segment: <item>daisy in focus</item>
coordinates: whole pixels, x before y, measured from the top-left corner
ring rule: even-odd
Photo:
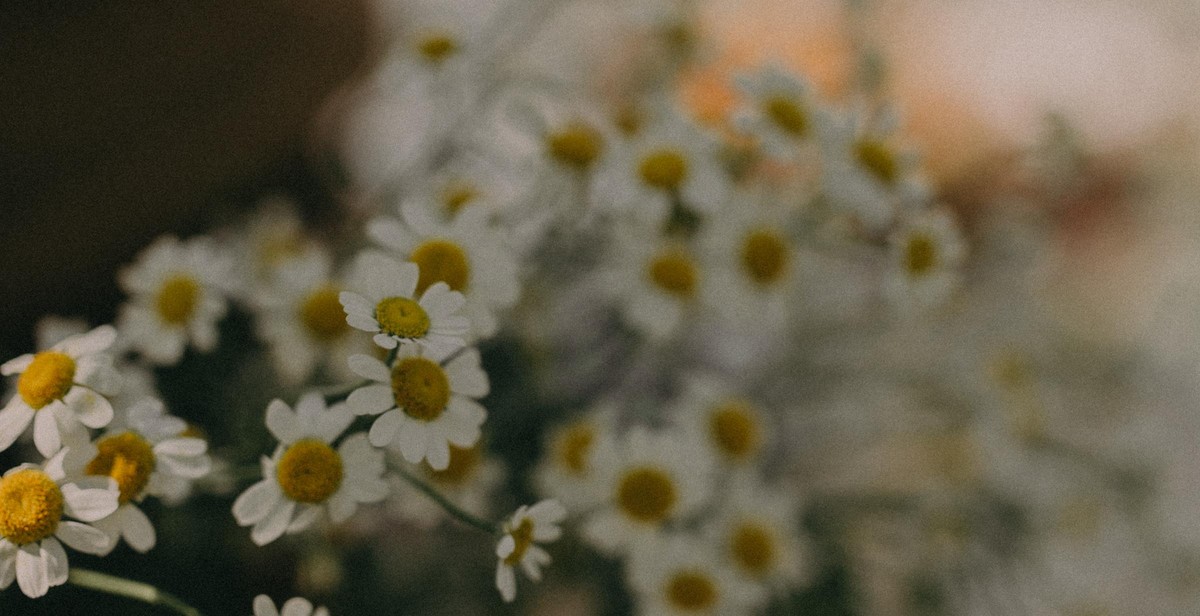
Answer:
[[[281,609],[277,609],[273,601],[266,595],[257,595],[253,602],[253,616],[329,616],[329,611],[324,607],[314,607],[312,603],[306,599],[299,597],[295,597],[285,602]]]
[[[399,255],[401,259],[414,263],[420,268],[414,293],[421,294],[440,282],[467,298],[463,310],[470,321],[468,340],[492,336],[497,328],[496,311],[511,307],[519,297],[519,284],[515,259],[505,234],[488,223],[487,212],[480,209],[468,209],[462,212],[450,223],[438,223],[427,210],[410,204],[403,211],[403,221],[388,217],[377,218],[369,223],[368,232],[374,241]]]
[[[559,525],[567,515],[566,509],[555,500],[543,500],[532,506],[522,505],[503,526],[503,535],[496,548],[496,554],[499,559],[496,571],[496,585],[505,602],[512,602],[516,596],[515,567],[520,566],[523,572],[533,581],[541,581],[541,567],[550,563],[552,557],[538,544],[556,541],[562,533]]]
[[[387,484],[382,478],[384,467],[383,453],[371,447],[365,434],[357,433],[345,438],[336,449],[332,446],[354,419],[344,403],[328,407],[320,394],[311,391],[300,399],[294,410],[280,400],[273,400],[267,409],[266,424],[269,430],[280,442],[272,457],[261,460],[264,479],[251,486],[236,499],[233,505],[233,515],[240,526],[252,526],[251,538],[258,545],[265,545],[287,533],[299,532],[311,526],[325,512],[333,523],[341,523],[353,515],[360,503],[378,502],[387,496]]]
[[[7,471],[0,480],[0,590],[7,588],[15,579],[24,595],[34,598],[44,596],[50,588],[67,582],[68,562],[62,544],[85,553],[100,555],[109,549],[109,538],[104,532],[88,524],[112,514],[117,509],[119,492],[115,481],[107,477],[87,477],[83,469],[96,450],[85,445],[60,450],[43,465],[24,464]]]
[[[337,295],[345,311],[345,320],[353,328],[373,333],[373,342],[385,349],[394,349],[403,342],[412,342],[424,347],[433,357],[441,359],[465,345],[463,337],[470,330],[470,321],[457,313],[464,305],[464,296],[441,281],[421,287],[418,266],[413,263],[402,263],[378,251],[369,250],[358,254],[352,267],[350,289]]]
[[[669,432],[655,433],[637,426],[624,435],[617,447],[598,450],[595,462],[598,476],[595,487],[600,505],[582,522],[582,534],[592,545],[609,554],[623,553],[647,538],[661,531],[668,523],[696,512],[710,499],[712,487],[712,464],[705,452],[677,434]]]
[[[207,453],[207,444],[203,439],[185,436],[189,427],[183,420],[166,414],[163,403],[156,399],[143,399],[128,410],[121,429],[111,430],[95,442],[96,456],[85,466],[85,472],[92,476],[110,477],[117,482],[119,494],[117,511],[93,524],[110,537],[110,551],[122,537],[136,551],[146,553],[157,543],[155,529],[138,504],[147,496],[161,497],[169,501],[180,501],[189,491],[191,481],[201,478],[209,472],[212,463]]]
[[[113,358],[106,352],[116,340],[116,331],[110,326],[101,326],[85,334],[70,336],[46,350],[35,354],[26,354],[0,365],[0,374],[7,376],[18,375],[15,393],[0,413],[0,451],[8,448],[33,423],[35,445],[42,455],[48,457],[58,451],[63,441],[63,433],[79,430],[81,425],[96,429],[106,426],[113,418],[113,408],[108,398],[120,391],[120,377],[112,366]]]
[[[433,470],[446,470],[450,463],[450,444],[462,448],[472,447],[479,439],[486,411],[476,400],[487,395],[489,388],[488,376],[481,368],[479,351],[470,347],[447,360],[445,366],[423,355],[421,348],[413,344],[400,347],[391,367],[368,355],[355,355],[350,358],[351,370],[374,383],[357,389],[347,398],[347,405],[356,415],[378,415],[369,432],[370,443],[377,447],[392,446],[409,462],[414,464],[426,460]]]
[[[733,616],[755,614],[765,601],[766,595],[759,587],[739,579],[728,567],[720,564],[720,559],[711,547],[698,539],[682,535],[652,535],[634,549],[629,558],[626,575],[628,585],[635,591],[638,601],[638,613],[648,616]]]
[[[232,264],[209,238],[199,237],[183,242],[174,237],[167,236],[159,239],[139,255],[138,261],[120,272],[118,280],[122,289],[132,297],[120,308],[117,326],[127,344],[155,365],[172,365],[178,363],[189,343],[199,352],[209,352],[216,347],[218,340],[217,321],[227,313],[227,296],[236,285],[231,284]]]

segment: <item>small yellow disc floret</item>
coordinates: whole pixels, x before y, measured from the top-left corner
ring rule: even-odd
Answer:
[[[443,370],[437,363],[421,357],[409,357],[397,361],[392,369],[392,386],[395,402],[408,416],[424,421],[432,421],[438,418],[446,408],[450,398],[450,390],[448,378]]]
[[[687,178],[688,172],[687,160],[681,152],[675,149],[667,148],[653,151],[642,158],[639,164],[638,171],[640,177],[645,184],[651,187],[669,191],[677,190]]]
[[[470,278],[470,262],[466,252],[459,244],[447,239],[432,239],[423,243],[413,250],[409,258],[419,266],[419,277],[415,293],[420,294],[437,282],[444,282],[453,290],[463,292],[467,289]]]
[[[908,274],[913,277],[921,277],[928,274],[936,268],[939,258],[938,246],[931,236],[918,232],[909,236],[905,245],[903,260],[903,267]]]
[[[550,154],[557,162],[576,169],[588,169],[601,153],[603,142],[600,133],[592,127],[582,123],[573,123],[547,136],[547,146]]]
[[[23,401],[35,410],[41,409],[52,402],[63,398],[71,389],[76,370],[76,364],[73,358],[63,353],[52,351],[37,353],[31,363],[22,373],[17,382],[17,389]]]
[[[763,105],[763,110],[768,118],[782,131],[793,137],[802,137],[807,134],[809,127],[809,117],[799,105],[788,97],[780,96],[775,96],[767,99]]]
[[[534,526],[532,520],[525,517],[515,529],[511,529],[508,534],[512,536],[515,544],[513,552],[503,560],[504,564],[514,566],[520,562],[526,552],[533,542],[533,536]]]
[[[594,427],[586,422],[580,422],[570,427],[556,440],[555,447],[558,462],[574,476],[584,476],[588,470],[587,460],[596,436]]]
[[[446,34],[439,33],[427,36],[419,41],[418,46],[418,50],[422,57],[431,63],[438,64],[458,51],[459,47],[458,43],[450,36]]]
[[[760,428],[753,408],[747,403],[742,401],[731,401],[716,408],[709,414],[709,435],[717,449],[727,457],[737,460],[744,460],[758,451],[761,441]]]
[[[740,256],[743,269],[755,283],[765,286],[778,282],[786,274],[789,258],[788,245],[782,235],[773,229],[759,229],[750,232],[745,235],[741,249]]]
[[[200,298],[200,284],[192,277],[188,275],[176,275],[165,280],[155,299],[155,308],[162,321],[171,325],[182,325],[187,323],[194,313]]]
[[[299,319],[308,334],[316,340],[325,342],[338,339],[349,330],[344,310],[338,298],[339,289],[330,285],[324,285],[313,291],[304,299],[299,310]]]
[[[34,469],[23,469],[15,472],[0,480],[0,536],[17,546],[38,542],[53,535],[56,531],[63,513],[64,503],[62,492],[54,481],[42,471]]]
[[[648,266],[648,274],[652,283],[661,290],[680,299],[690,299],[695,295],[698,279],[698,268],[688,254],[681,249],[671,248],[661,252],[653,257]]]
[[[893,151],[883,142],[872,139],[865,139],[856,143],[854,147],[854,153],[859,163],[883,183],[889,185],[895,184],[899,177],[899,164]]]
[[[103,438],[96,443],[98,454],[87,466],[85,470],[86,474],[96,476],[108,476],[115,480],[119,489],[119,503],[124,504],[136,499],[145,489],[156,466],[156,461],[152,447],[146,439],[132,431]]]
[[[680,610],[694,612],[707,611],[714,606],[718,598],[718,593],[716,585],[710,576],[698,571],[682,571],[673,575],[667,582],[666,591],[668,602],[671,606]]]
[[[293,501],[312,504],[321,503],[338,491],[343,479],[343,464],[340,455],[326,443],[316,439],[302,439],[290,445],[281,457],[277,467],[277,479],[283,493]]]
[[[617,504],[626,515],[637,521],[645,523],[659,523],[669,516],[677,500],[677,493],[675,483],[669,475],[660,469],[651,467],[639,467],[626,472],[619,482],[616,496]]]
[[[776,560],[776,548],[774,536],[769,530],[757,524],[748,522],[740,525],[734,529],[730,538],[730,552],[734,561],[741,569],[754,576],[761,576],[769,571],[773,567]]]
[[[423,336],[428,332],[430,325],[430,320],[427,313],[417,302],[407,298],[399,297],[390,297],[382,300],[376,306],[375,317],[382,331],[387,334],[404,338],[418,338]]]

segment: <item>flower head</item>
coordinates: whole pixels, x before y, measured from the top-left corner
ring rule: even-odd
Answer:
[[[521,506],[503,526],[504,533],[497,545],[496,552],[498,559],[496,574],[496,585],[505,601],[512,602],[516,595],[515,567],[519,566],[532,581],[541,580],[541,567],[551,562],[550,556],[537,544],[555,541],[562,535],[559,525],[568,513],[556,500],[543,500],[532,506]]]
[[[32,423],[34,427],[34,440],[39,452],[48,457],[61,447],[63,430],[72,431],[81,425],[93,428],[103,428],[113,419],[113,408],[107,397],[115,395],[120,389],[120,378],[112,366],[113,358],[105,352],[116,340],[116,331],[110,326],[101,326],[85,334],[71,336],[42,352],[24,355],[0,365],[0,375],[18,375],[15,394],[0,412],[0,450],[7,449]]]

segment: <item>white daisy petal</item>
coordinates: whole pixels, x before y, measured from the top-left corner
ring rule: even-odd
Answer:
[[[367,355],[359,354],[351,356],[348,360],[349,367],[356,374],[370,380],[382,383],[390,383],[391,375],[386,365],[378,360]]]
[[[346,402],[350,410],[357,415],[371,415],[378,414],[395,407],[395,402],[392,390],[388,385],[372,385],[360,388],[351,393]]]
[[[515,573],[512,567],[501,562],[497,566],[495,583],[502,597],[505,602],[512,602],[516,596],[516,588]]]
[[[67,557],[61,543],[52,536],[41,541],[40,556],[45,566],[48,584],[53,587],[66,583],[69,571]]]
[[[268,404],[265,423],[268,429],[281,443],[290,444],[303,437],[297,421],[296,415],[288,405],[281,400],[275,399]]]
[[[369,431],[369,439],[371,444],[377,447],[382,447],[392,443],[397,438],[402,422],[401,411],[394,409],[384,413],[377,418],[372,425]]]
[[[64,512],[69,516],[85,522],[93,522],[111,514],[117,509],[119,493],[116,488],[116,482],[109,478],[98,478],[107,481],[108,488],[80,487],[90,485],[81,481],[65,484],[60,487],[64,500]]]
[[[30,598],[37,598],[43,596],[48,592],[49,586],[48,574],[46,564],[41,555],[37,544],[29,544],[20,547],[16,557],[16,578],[21,591]]]
[[[116,341],[117,335],[115,328],[110,325],[102,325],[87,333],[70,337],[55,345],[52,349],[71,356],[76,357],[98,353],[107,349]]]
[[[74,386],[64,399],[65,404],[74,412],[78,420],[86,426],[95,429],[103,428],[111,422],[114,415],[113,407],[108,399],[95,391],[79,386]]]
[[[149,518],[136,505],[126,504],[116,513],[120,518],[123,537],[132,549],[140,553],[146,553],[156,545],[156,532]]]
[[[281,616],[309,616],[313,610],[313,605],[305,599],[298,597],[290,599],[284,603],[280,612]]]
[[[102,555],[110,551],[113,547],[112,542],[108,534],[101,530],[92,526],[74,521],[64,520],[59,525],[55,533],[57,537],[73,549],[89,554]]]
[[[9,376],[23,372],[34,361],[34,354],[25,354],[6,362],[0,366],[0,375]]]
[[[35,411],[27,405],[20,401],[19,396],[15,396],[0,412],[0,451],[7,449],[28,427],[30,423],[34,418]]]
[[[290,523],[295,507],[295,503],[285,498],[279,500],[273,509],[261,520],[254,525],[251,531],[251,538],[256,545],[263,546],[282,536]]]
[[[244,526],[254,524],[265,518],[271,511],[282,497],[277,484],[267,478],[246,489],[235,501],[232,508],[232,512],[238,524]]]
[[[61,403],[55,402],[50,405],[39,410],[34,416],[34,440],[37,450],[44,456],[50,457],[61,448],[61,436],[57,420],[54,415],[53,406]]]
[[[271,599],[265,595],[257,595],[253,602],[253,610],[254,616],[280,616],[279,613]]]

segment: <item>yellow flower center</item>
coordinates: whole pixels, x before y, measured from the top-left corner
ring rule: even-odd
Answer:
[[[533,542],[533,536],[534,526],[532,520],[528,518],[524,518],[516,528],[508,531],[513,538],[515,543],[514,549],[512,553],[504,559],[504,564],[514,566],[520,562],[526,552]]]
[[[784,96],[774,96],[767,99],[763,105],[763,110],[768,118],[781,130],[791,136],[799,138],[805,136],[809,129],[809,119],[807,113],[797,104],[789,98]]]
[[[667,519],[677,501],[677,490],[674,482],[668,474],[659,469],[651,467],[638,467],[626,472],[619,482],[616,497],[619,508],[628,516],[639,522],[648,523],[657,523]]]
[[[312,504],[324,502],[337,491],[343,481],[343,464],[339,454],[327,444],[315,439],[302,439],[289,446],[279,460],[276,473],[278,482],[284,494],[293,501]]]
[[[721,453],[730,458],[743,461],[758,451],[761,441],[760,429],[753,408],[745,401],[731,401],[714,409],[709,416],[709,433],[713,442]]]
[[[60,352],[46,351],[36,354],[31,363],[22,373],[17,382],[17,389],[24,402],[37,411],[54,401],[62,399],[71,389],[76,369],[76,362],[69,356]]]
[[[680,610],[698,612],[710,609],[714,606],[718,598],[717,586],[710,576],[698,571],[681,571],[671,576],[667,583],[666,592],[668,603],[673,607]]]
[[[23,469],[0,480],[0,536],[17,546],[38,542],[54,534],[62,517],[64,506],[63,494],[55,482],[41,470]]]
[[[442,33],[428,35],[420,40],[417,48],[422,57],[432,64],[439,64],[447,58],[455,53],[459,50],[459,45],[449,34]]]
[[[644,122],[643,118],[637,107],[631,104],[623,104],[618,109],[614,118],[614,122],[618,129],[626,136],[632,136],[637,134],[640,130]]]
[[[916,232],[909,236],[905,246],[903,262],[904,269],[910,276],[921,277],[930,273],[937,266],[939,254],[938,246],[932,237],[924,233]]]
[[[442,196],[444,206],[447,212],[452,216],[457,215],[463,208],[479,198],[480,194],[472,185],[464,183],[456,183],[445,190]]]
[[[698,269],[688,253],[678,248],[669,248],[662,251],[651,259],[648,268],[648,272],[651,282],[658,288],[668,294],[681,299],[690,299],[695,295],[698,279]]]
[[[555,160],[564,165],[582,170],[589,168],[599,155],[603,144],[601,135],[597,130],[583,123],[572,123],[562,129],[547,136],[547,144],[550,154]]]
[[[762,286],[770,285],[782,279],[787,269],[789,258],[788,245],[782,235],[773,229],[760,229],[749,232],[744,238],[740,254],[742,267],[754,282]]]
[[[754,576],[761,576],[769,571],[774,565],[776,558],[776,546],[773,534],[767,529],[755,523],[744,523],[735,528],[730,538],[730,552],[735,563],[748,573]]]
[[[594,428],[586,422],[580,422],[567,429],[558,439],[555,449],[559,463],[572,474],[578,476],[584,476],[588,470],[587,465],[588,457],[596,436]]]
[[[453,290],[462,292],[466,290],[470,279],[470,262],[465,250],[455,242],[444,239],[431,239],[421,244],[411,253],[410,260],[418,265],[420,273],[415,293],[420,294],[437,282],[444,282]]]
[[[382,300],[376,306],[375,317],[382,331],[387,334],[404,338],[418,338],[423,336],[428,332],[430,325],[430,320],[426,312],[417,302],[407,298],[399,297],[390,297]]]
[[[162,321],[172,325],[181,325],[187,323],[194,313],[200,294],[200,285],[193,277],[183,274],[170,277],[164,282],[155,299],[155,308]]]
[[[469,482],[482,462],[482,453],[479,447],[460,448],[450,444],[449,449],[450,453],[448,466],[443,470],[430,470],[429,474],[432,480],[442,485],[457,487],[463,486]]]
[[[854,153],[859,163],[883,183],[890,185],[895,183],[899,176],[899,164],[893,151],[883,142],[872,139],[865,139],[856,143],[854,147]]]
[[[103,438],[96,443],[98,454],[87,466],[85,470],[86,474],[96,476],[108,476],[116,480],[119,490],[119,503],[124,504],[136,499],[145,489],[156,466],[156,461],[152,447],[144,438],[134,432],[127,432]]]
[[[274,267],[302,254],[305,246],[304,239],[300,233],[292,231],[273,233],[261,241],[258,248],[258,254],[260,265],[266,267]]]
[[[424,421],[433,421],[441,415],[450,400],[450,389],[448,379],[444,371],[437,363],[421,357],[409,357],[396,362],[392,369],[392,387],[396,404],[409,416]]]
[[[344,310],[338,298],[339,289],[330,285],[324,285],[308,295],[301,304],[299,311],[299,319],[306,331],[313,339],[326,342],[338,339],[349,330]]]
[[[638,168],[639,175],[644,183],[650,187],[670,191],[677,190],[686,178],[688,171],[688,165],[683,153],[675,149],[660,149],[652,152],[642,158]]]

